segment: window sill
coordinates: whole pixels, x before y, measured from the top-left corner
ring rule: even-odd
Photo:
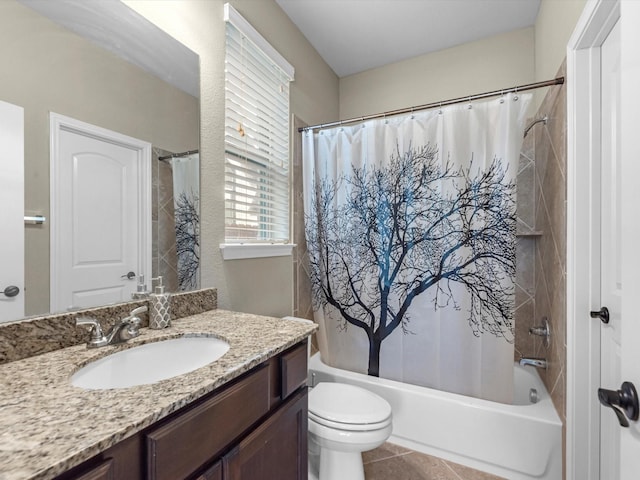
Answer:
[[[255,258],[275,257],[284,256],[290,256],[293,248],[296,244],[220,244],[220,249],[223,260],[231,260]]]

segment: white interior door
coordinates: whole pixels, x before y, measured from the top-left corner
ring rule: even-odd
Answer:
[[[55,141],[52,150],[52,177],[57,188],[52,189],[52,247],[51,310],[56,311],[90,307],[130,300],[136,286],[136,277],[141,274],[149,276],[150,258],[151,203],[150,198],[150,147],[148,143],[63,117],[52,115],[52,137]]]
[[[2,234],[2,245],[0,249],[0,322],[15,320],[24,317],[24,112],[22,107],[0,101],[0,143],[2,150],[2,156],[0,160],[0,223]]]
[[[640,294],[640,151],[638,145],[640,117],[640,4],[637,0],[596,0],[587,3],[568,45],[567,69],[568,89],[568,151],[567,334],[567,478],[573,480],[637,480],[640,476],[640,427],[637,405],[628,392],[640,384],[640,321],[638,309]],[[588,309],[596,316],[601,305],[609,307],[609,324],[587,317]],[[616,408],[603,408],[600,401]]]
[[[601,236],[600,289],[601,305],[607,309],[609,315],[600,314],[608,323],[601,322],[600,375],[600,385],[605,389],[619,388],[622,382],[621,371],[621,340],[622,268],[621,231],[622,221],[621,198],[620,109],[620,22],[618,20],[601,46],[601,149],[601,190],[600,227]],[[600,415],[600,479],[620,479],[620,427],[615,413],[604,407]]]
[[[626,0],[621,3],[622,26],[621,31],[621,121],[621,152],[622,222],[621,226],[622,244],[622,278],[624,289],[624,297],[622,303],[621,360],[621,376],[623,380],[633,383],[636,388],[640,388],[640,313],[639,309],[640,289],[640,156],[639,139],[640,117],[640,28],[640,3],[636,0]],[[631,420],[629,428],[621,428],[621,457],[620,480],[637,480],[640,476],[640,422]]]

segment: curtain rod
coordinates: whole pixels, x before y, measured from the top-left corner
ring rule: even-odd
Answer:
[[[469,102],[475,100],[502,95],[508,93],[515,93],[550,86],[564,84],[565,77],[559,77],[554,79],[504,89],[451,99],[440,102],[434,102],[417,106],[389,111],[381,113],[368,115],[324,124],[298,128],[298,132],[313,130],[355,123],[377,118],[382,118],[407,113],[460,103]]]
[[[157,160],[163,161],[169,159],[185,156],[191,155],[192,154],[199,153],[199,150],[192,150],[184,152],[178,153],[177,153],[157,158],[159,159]]]

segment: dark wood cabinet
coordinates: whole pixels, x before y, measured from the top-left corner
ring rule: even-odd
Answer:
[[[223,480],[222,461],[218,461],[212,466],[208,468],[203,472],[197,476],[195,480]]]
[[[72,469],[56,478],[56,480],[138,480],[145,479],[144,465],[141,461],[144,450],[141,435],[135,435],[120,442],[108,449],[100,453],[90,460]]]
[[[292,397],[273,415],[246,437],[230,452],[223,457],[223,480],[307,480],[307,393],[305,389]]]
[[[131,437],[106,450],[90,460],[60,476],[56,480],[306,480],[307,476],[307,348],[305,341],[256,367],[249,372]]]
[[[114,460],[110,459],[76,477],[77,480],[115,480],[113,473],[113,461]]]
[[[241,380],[222,392],[201,403],[146,434],[147,456],[147,479],[152,480],[172,480],[186,478],[197,468],[203,465],[213,457],[219,456],[224,449],[257,421],[269,412],[269,379],[267,366],[263,365]]]

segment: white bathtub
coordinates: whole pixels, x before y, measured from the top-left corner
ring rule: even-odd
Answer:
[[[512,480],[529,480],[533,479],[562,480],[562,425],[549,396],[536,371],[531,367],[521,367],[516,364],[514,368],[515,398],[514,405],[508,405],[355,373],[330,367],[323,364],[318,353],[310,359],[309,372],[309,386],[326,381],[334,381],[358,385],[376,393],[387,400],[391,404],[393,415],[393,431],[390,442]],[[531,387],[537,390],[538,402],[533,404],[528,400]]]

